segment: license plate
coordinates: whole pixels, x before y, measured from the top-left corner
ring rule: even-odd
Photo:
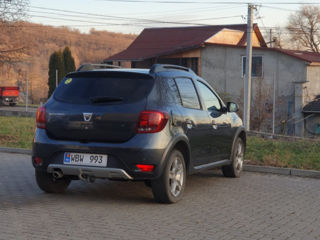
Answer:
[[[100,167],[105,167],[107,166],[107,162],[108,156],[106,155],[94,154],[74,153],[65,153],[64,156],[64,164],[75,165],[93,166]]]

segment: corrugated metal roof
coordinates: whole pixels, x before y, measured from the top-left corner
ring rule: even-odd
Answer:
[[[106,59],[105,61],[136,60],[142,60],[175,53],[181,51],[183,51],[200,47],[205,41],[223,29],[242,30],[240,31],[246,32],[246,24],[238,24],[234,25],[223,25],[207,26],[185,27],[161,28],[154,28],[144,29],[142,32],[129,47],[125,50]],[[266,46],[263,38],[256,24],[255,23],[254,28],[258,38],[262,46]],[[246,33],[238,44],[245,44],[245,39]]]
[[[320,63],[320,53],[318,53],[306,51],[293,50],[276,48],[260,47],[253,47],[253,50],[257,50],[274,51],[279,52],[298,59],[304,61],[311,63]],[[244,48],[247,46],[236,46],[228,44],[207,43],[206,43],[206,45],[217,46],[221,46],[237,48]]]
[[[320,113],[320,96],[317,97],[317,98],[309,103],[304,107],[302,112],[307,113]]]
[[[320,62],[320,53],[318,53],[306,51],[291,50],[285,49],[273,48],[273,50],[284,53],[293,57],[297,58],[301,60],[306,61],[311,63],[312,62]]]

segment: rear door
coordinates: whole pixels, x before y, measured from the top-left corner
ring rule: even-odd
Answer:
[[[182,103],[182,107],[180,109],[182,117],[182,122],[185,132],[188,137],[191,148],[191,153],[193,161],[194,166],[202,165],[206,163],[210,157],[210,149],[209,142],[211,135],[210,131],[209,118],[207,112],[202,109],[196,89],[193,80],[189,78],[184,77],[175,78],[175,80],[178,88]]]
[[[141,74],[127,73],[86,72],[79,74],[74,74],[67,77],[59,86],[54,93],[53,99],[46,104],[47,114],[47,131],[49,136],[53,138],[67,140],[73,140],[87,142],[91,141],[112,142],[123,142],[128,140],[136,134],[136,125],[139,113],[145,109],[147,95],[152,89],[154,82],[153,78],[148,75]]]

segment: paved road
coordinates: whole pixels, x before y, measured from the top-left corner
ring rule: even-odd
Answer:
[[[153,202],[151,191],[142,183],[107,181],[99,181],[94,184],[86,184],[79,181],[72,183],[66,194],[62,195],[45,194],[37,188],[33,175],[33,170],[28,155],[10,154],[0,153],[0,239],[136,239],[211,239],[235,239],[239,240],[280,239],[320,239],[320,180],[283,176],[268,174],[244,173],[240,179],[229,179],[222,177],[219,172],[210,171],[189,177],[184,198],[179,204],[168,205],[158,204]]]

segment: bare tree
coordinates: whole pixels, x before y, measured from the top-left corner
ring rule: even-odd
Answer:
[[[0,17],[1,21],[5,21],[10,23],[19,21],[25,17],[27,6],[28,8],[29,2],[28,0],[0,0]]]
[[[29,5],[29,0],[0,0],[0,64],[9,64],[20,60],[22,54],[26,47],[22,39],[15,39],[13,40],[9,38],[10,34],[15,31],[19,31],[21,25],[20,23],[25,19],[27,10]]]
[[[319,53],[320,51],[320,7],[316,6],[302,6],[299,11],[295,13],[290,15],[289,20],[287,27],[288,31],[290,32],[291,40],[296,43],[298,47],[309,50]]]

